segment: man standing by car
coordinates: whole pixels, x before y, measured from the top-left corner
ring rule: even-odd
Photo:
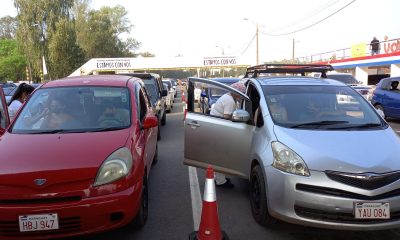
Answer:
[[[375,37],[374,37],[370,44],[371,54],[372,56],[380,53],[380,44],[379,40]]]
[[[226,93],[218,99],[214,106],[211,108],[210,115],[221,117],[227,119],[231,119],[233,113],[236,108],[236,101],[240,99],[238,95],[230,93]],[[229,178],[226,178],[224,174],[215,172],[215,176],[216,186],[219,187],[229,188],[233,188],[234,186],[231,182]],[[230,86],[243,93],[245,92],[245,85],[241,82],[240,81],[230,85]]]

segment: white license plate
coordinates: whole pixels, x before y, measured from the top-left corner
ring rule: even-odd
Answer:
[[[358,219],[390,219],[390,207],[389,203],[375,202],[355,202],[354,205],[354,210],[355,218]]]
[[[35,231],[41,231],[59,229],[58,215],[55,213],[51,214],[31,215],[23,215],[19,216],[19,224],[20,232]]]

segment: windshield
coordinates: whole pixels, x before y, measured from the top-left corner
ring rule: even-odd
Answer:
[[[358,82],[352,75],[340,74],[329,74],[328,73],[327,78],[336,80],[349,85],[352,84],[358,84]]]
[[[291,128],[326,129],[338,129],[364,127],[385,127],[386,125],[373,108],[352,88],[345,86],[263,86],[263,90],[265,95],[270,114],[274,122],[278,125]]]
[[[125,128],[129,127],[131,123],[130,98],[128,88],[122,87],[61,87],[57,88],[48,88],[40,89],[33,94],[22,111],[18,116],[11,131],[13,133],[28,133],[32,134],[39,133],[51,133],[101,131],[107,129],[111,130]]]

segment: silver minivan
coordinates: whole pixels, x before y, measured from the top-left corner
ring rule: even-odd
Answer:
[[[298,70],[303,76],[277,76],[271,75],[261,76],[262,70],[249,68],[253,73],[246,81],[247,87],[246,94],[242,94],[234,89],[211,80],[190,78],[188,93],[188,111],[185,121],[185,133],[184,164],[204,168],[211,164],[217,171],[249,180],[250,200],[253,216],[258,223],[269,226],[275,223],[277,219],[301,225],[334,229],[363,230],[374,230],[400,227],[400,138],[368,102],[352,88],[335,80],[320,78],[307,77],[308,68],[300,66]],[[195,84],[202,84],[208,87],[221,88],[241,96],[242,100],[237,104],[238,108],[233,114],[232,119],[224,119],[202,113],[191,97]],[[338,101],[338,95],[348,97],[352,101],[348,102]],[[312,70],[325,73],[329,68],[320,67]],[[288,68],[293,75],[296,67],[291,65]],[[268,65],[265,70],[268,74]]]

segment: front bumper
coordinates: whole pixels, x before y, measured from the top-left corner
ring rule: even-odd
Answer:
[[[42,239],[66,237],[80,235],[90,234],[104,231],[124,226],[133,220],[139,210],[142,187],[141,181],[133,186],[123,191],[98,197],[88,198],[77,201],[42,204],[8,205],[10,206],[0,205],[0,239]],[[59,229],[46,231],[20,232],[19,227],[18,216],[22,215],[41,214],[47,214],[50,213],[57,213],[59,221]]]
[[[380,230],[400,227],[400,190],[400,180],[380,188],[373,190],[366,190],[351,186],[329,179],[323,172],[311,171],[311,177],[304,177],[286,173],[278,170],[271,166],[267,166],[265,169],[267,185],[267,196],[269,213],[274,217],[281,220],[292,223],[307,226],[332,229],[353,230]],[[371,220],[355,219],[353,212],[353,208],[354,202],[386,202],[390,203],[391,219],[379,219]]]

